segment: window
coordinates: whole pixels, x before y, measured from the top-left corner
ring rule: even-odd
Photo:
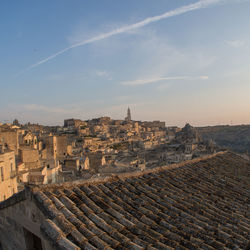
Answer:
[[[3,167],[0,167],[0,180],[3,181],[4,181],[4,174]]]

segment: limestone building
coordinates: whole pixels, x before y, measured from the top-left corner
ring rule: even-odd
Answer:
[[[25,167],[26,170],[33,169],[41,167],[40,161],[39,158],[39,152],[38,150],[27,147],[28,148],[24,147],[20,149],[19,150],[19,158],[22,163],[24,163]]]
[[[0,202],[8,198],[17,192],[17,177],[16,172],[15,155],[14,151],[9,150],[5,149],[3,145],[0,145]]]
[[[19,144],[19,135],[17,130],[5,129],[7,130],[0,130],[0,135],[1,143],[5,143],[3,144],[9,148],[9,149],[14,151],[16,156],[18,154]]]

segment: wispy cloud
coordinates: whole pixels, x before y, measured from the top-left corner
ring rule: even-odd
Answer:
[[[129,86],[143,85],[151,83],[153,83],[165,80],[193,80],[200,79],[204,80],[208,79],[208,76],[176,76],[172,77],[159,77],[144,79],[140,79],[128,81],[125,81],[121,82],[122,85]]]
[[[241,48],[246,46],[246,42],[243,40],[229,40],[231,41],[226,41],[226,44],[231,47],[234,48]]]
[[[97,76],[104,77],[102,76],[106,77],[110,75],[107,71],[103,70],[97,70],[96,73]]]
[[[95,72],[96,76],[103,78],[105,78],[109,80],[113,80],[112,79],[111,73],[105,70],[96,70]]]
[[[149,17],[139,22],[129,25],[115,29],[109,32],[103,33],[101,34],[74,44],[59,51],[40,61],[39,61],[25,69],[23,72],[29,70],[47,62],[68,51],[72,49],[99,41],[110,37],[116,35],[134,30],[145,26],[155,22],[175,16],[177,16],[185,13],[204,8],[208,7],[208,6],[220,3],[225,3],[225,1],[223,0],[200,0],[198,2],[180,7],[176,9],[169,11],[157,16]]]

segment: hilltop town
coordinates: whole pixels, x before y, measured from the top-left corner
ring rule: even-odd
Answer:
[[[250,249],[250,141],[249,96],[250,38],[247,32],[250,22],[250,0],[136,1],[132,0],[84,1],[21,1],[1,1],[0,94],[0,250],[230,250]]]
[[[22,125],[15,119],[12,124],[0,124],[0,201],[4,201],[16,193],[24,189],[26,184],[33,185],[38,185],[58,183],[82,179],[88,179],[97,177],[108,176],[119,173],[136,172],[176,163],[211,154],[216,151],[216,147],[212,141],[203,141],[195,128],[188,124],[184,128],[172,127],[167,127],[165,122],[157,121],[132,121],[130,109],[128,108],[126,117],[122,120],[114,120],[109,117],[102,117],[90,120],[68,119],[64,120],[64,126],[44,126],[36,124],[29,124]]]

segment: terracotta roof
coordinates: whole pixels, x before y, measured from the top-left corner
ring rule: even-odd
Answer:
[[[92,183],[67,184],[59,186],[47,186],[33,190],[33,195],[38,206],[48,219],[41,224],[41,232],[48,238],[57,249],[202,249],[232,249],[245,248],[250,238],[249,199],[249,170],[250,162],[232,153],[225,153],[204,160],[182,164],[178,167],[165,167],[150,171],[146,173],[110,179]]]

